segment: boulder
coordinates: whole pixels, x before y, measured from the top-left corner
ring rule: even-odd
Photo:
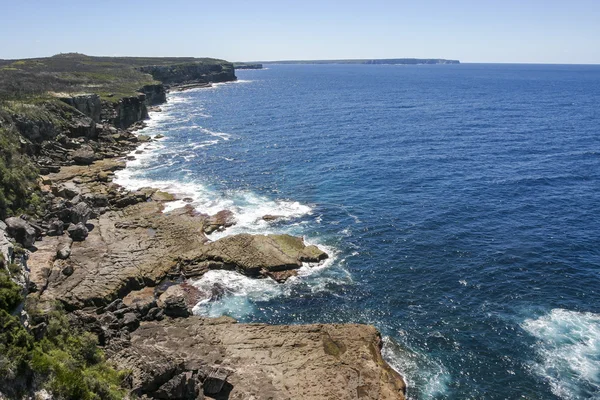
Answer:
[[[156,399],[183,400],[191,399],[198,400],[200,392],[201,383],[198,379],[197,374],[192,371],[186,371],[174,377],[159,387],[159,389],[152,394],[152,397]]]
[[[192,314],[192,308],[196,305],[197,301],[200,296],[200,292],[193,286],[185,284],[170,286],[159,298],[157,303],[160,308],[162,308],[167,316],[176,317],[186,317]]]
[[[85,225],[91,216],[92,214],[92,209],[84,202],[80,202],[71,208],[70,213],[70,217],[71,223],[76,224],[81,223]]]
[[[47,233],[48,236],[59,236],[63,235],[64,231],[64,222],[59,219],[54,219],[50,221],[49,227]]]
[[[81,193],[81,189],[73,182],[69,181],[70,182],[66,182],[56,185],[52,186],[51,190],[53,195],[66,199],[70,200],[77,196]]]
[[[213,395],[217,394],[221,392],[226,382],[228,377],[234,372],[229,369],[221,367],[212,367],[208,372],[206,377],[203,383],[204,394],[209,395]]]
[[[6,232],[25,248],[29,248],[35,243],[36,237],[36,230],[28,223],[24,220],[20,218],[16,217],[10,217],[5,220],[6,228]]]
[[[80,222],[81,223],[74,224],[70,224],[67,230],[68,235],[75,241],[84,241],[87,237],[89,232],[84,224]]]
[[[123,326],[127,328],[130,332],[132,332],[139,327],[140,323],[140,322],[136,314],[132,312],[128,312],[123,315],[122,322]]]
[[[95,154],[93,149],[88,145],[84,145],[78,149],[72,152],[71,156],[74,162],[78,165],[91,165],[95,160]]]
[[[64,260],[68,259],[71,253],[71,247],[72,241],[63,241],[58,245],[57,249],[56,258],[60,260]]]

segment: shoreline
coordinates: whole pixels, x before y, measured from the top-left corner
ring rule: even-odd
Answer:
[[[216,359],[210,368],[172,366],[165,382],[148,377],[147,368],[157,368],[158,358],[181,359],[167,344],[163,354],[148,354],[147,340],[155,340],[159,332],[172,332],[172,325],[185,327],[198,346],[208,348],[202,357],[209,357],[215,347],[205,343],[226,338],[233,325],[240,328],[241,341],[256,328],[226,318],[202,318],[189,316],[200,296],[219,296],[219,293],[200,293],[180,280],[215,269],[236,270],[249,276],[270,277],[281,283],[295,274],[304,262],[322,262],[328,256],[317,248],[289,235],[233,235],[209,242],[205,234],[207,228],[216,230],[232,225],[231,215],[221,212],[211,216],[200,214],[189,205],[163,212],[167,203],[176,199],[172,194],[149,188],[131,191],[113,182],[115,172],[126,169],[126,155],[153,141],[137,131],[143,128],[143,121],[139,121],[121,134],[124,145],[118,157],[98,157],[89,165],[62,166],[58,171],[41,176],[42,189],[73,209],[78,208],[78,233],[64,233],[44,236],[29,257],[28,267],[34,294],[42,308],[57,300],[64,304],[75,323],[98,334],[109,359],[121,366],[134,370],[131,390],[135,393],[153,393],[147,385],[162,387],[177,379],[206,385],[206,379],[216,379],[219,394],[227,384],[244,395],[260,396],[264,388],[251,386],[257,377],[245,375],[244,366]],[[319,353],[325,364],[314,364],[314,372],[287,394],[296,399],[308,383],[320,381],[319,373],[337,381],[341,374],[349,373],[344,365],[358,365],[363,372],[378,377],[360,390],[379,395],[372,398],[403,398],[405,390],[404,380],[381,357],[381,335],[371,326],[318,324],[297,326],[277,325],[260,325],[265,348],[274,363],[283,355],[273,355],[272,341],[279,337],[299,364],[308,362],[306,351],[296,351],[298,340],[310,346],[313,357]],[[321,383],[316,392],[303,398],[320,398],[326,393],[338,392],[342,399],[350,395],[347,386]],[[193,335],[198,326],[211,326],[215,336],[199,338]],[[267,363],[256,369],[265,380],[274,373]],[[272,387],[273,393],[284,394],[295,377],[281,386]],[[237,357],[249,357],[247,363],[254,359],[254,354],[238,353]],[[141,355],[150,360],[142,365],[137,361]],[[225,346],[222,351],[236,353],[232,348]],[[101,321],[112,321],[106,329]],[[252,256],[249,260],[245,253],[249,248]],[[153,342],[152,349],[164,344]],[[238,248],[237,256],[228,253]],[[356,335],[363,338],[355,344]],[[184,363],[195,363],[184,357]]]

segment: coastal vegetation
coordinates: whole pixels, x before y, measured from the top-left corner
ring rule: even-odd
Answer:
[[[41,318],[32,306],[28,306],[28,312],[32,320],[41,319],[35,329],[36,335],[23,326],[18,315],[12,314],[23,300],[23,288],[12,280],[9,272],[3,266],[0,270],[0,374],[3,378],[0,388],[4,395],[12,397],[19,397],[27,393],[34,384],[38,389],[46,389],[57,397],[67,399],[119,399],[124,397],[125,393],[120,386],[126,372],[118,372],[106,362],[103,352],[99,349],[97,337],[91,333],[77,330],[70,325],[68,317],[59,305]],[[2,258],[0,264],[7,262]]]
[[[149,66],[186,65],[199,65],[207,67],[222,65],[223,61],[209,58],[193,58],[189,57],[173,58],[121,57],[95,57],[77,53],[65,53],[46,58],[42,58],[18,60],[0,60],[0,99],[38,100],[53,97],[57,94],[86,93],[96,93],[106,100],[117,102],[124,97],[134,96],[142,86],[161,83],[148,73],[142,72],[141,68]]]
[[[22,213],[29,213],[34,214],[38,213],[40,206],[40,199],[36,182],[38,171],[32,160],[21,150],[21,138],[19,134],[13,126],[6,126],[0,125],[0,219],[4,219],[9,215],[14,215]],[[0,117],[0,124],[3,122]]]

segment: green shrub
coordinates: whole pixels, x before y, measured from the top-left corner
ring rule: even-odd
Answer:
[[[0,308],[0,376],[8,379],[4,381],[0,379],[0,390],[18,398],[27,387],[3,387],[3,385],[17,378],[26,377],[25,381],[36,381],[53,394],[54,398],[91,400],[102,399],[122,399],[127,394],[120,386],[125,374],[114,369],[105,360],[104,353],[97,347],[97,337],[91,333],[78,331],[70,326],[68,316],[58,307],[48,315],[46,333],[41,340],[35,341],[32,335],[21,324],[18,318],[10,315],[6,310]]]
[[[4,219],[9,215],[15,215],[19,213],[35,213],[37,209],[31,210],[32,200],[35,204],[34,208],[39,208],[39,198],[32,197],[36,192],[37,187],[36,180],[38,175],[38,171],[28,156],[21,153],[20,144],[20,136],[13,127],[0,126],[0,219]]]
[[[0,269],[0,309],[9,312],[13,310],[22,300],[22,288],[10,279],[9,275],[5,269]]]

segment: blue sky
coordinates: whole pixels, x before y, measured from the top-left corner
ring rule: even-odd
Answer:
[[[207,56],[236,61],[297,59],[381,58],[407,57],[459,59],[464,62],[594,63],[600,64],[600,0],[545,1],[537,0],[492,0],[358,1],[315,1],[257,0],[243,1],[121,0],[77,1],[43,0],[0,0],[0,58],[15,58],[48,56],[61,52],[79,52],[92,55],[166,56]]]

